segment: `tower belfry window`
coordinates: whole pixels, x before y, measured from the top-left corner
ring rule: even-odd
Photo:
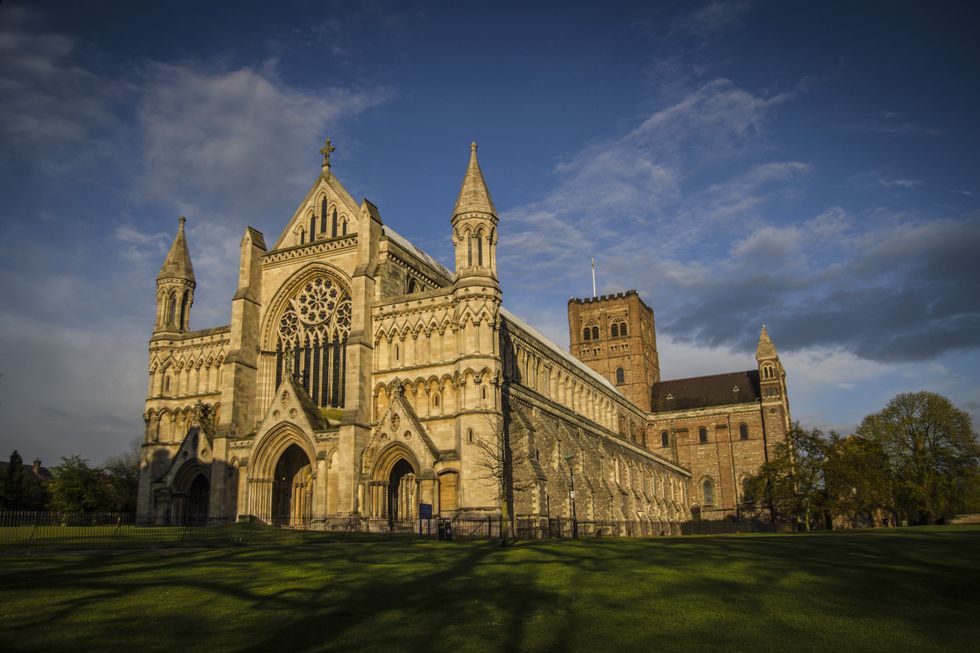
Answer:
[[[176,306],[176,297],[174,293],[171,293],[168,298],[165,319],[165,324],[172,324],[175,318]]]
[[[188,312],[188,307],[190,291],[186,289],[182,297],[179,322],[178,327],[185,328],[187,324]]]
[[[477,265],[484,266],[483,257],[483,236],[482,232],[477,235]]]

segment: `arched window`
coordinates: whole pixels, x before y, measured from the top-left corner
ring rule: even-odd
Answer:
[[[583,329],[583,337],[585,341],[587,341],[591,340],[591,330],[588,326]]]
[[[616,383],[621,384],[625,383],[625,372],[622,367],[618,367],[615,372],[616,376]]]
[[[471,444],[474,442],[474,434],[472,429],[468,429],[467,432],[467,442]]]
[[[709,478],[705,478],[702,483],[703,505],[709,506],[714,504],[714,492],[713,481]]]
[[[482,389],[482,397],[484,400],[487,399],[487,394],[488,396],[487,389],[485,386]]]
[[[320,233],[325,235],[327,223],[327,217],[328,213],[327,206],[327,200],[325,196],[321,201],[320,222]]]
[[[621,323],[620,324],[620,337],[625,337],[628,335],[627,330],[627,326],[625,322]]]
[[[774,371],[772,365],[766,365],[762,367],[763,375],[763,379],[769,379],[774,378]]]
[[[477,261],[479,266],[484,266],[483,257],[483,233],[481,232],[477,234],[476,243],[477,241]]]
[[[616,338],[619,336],[619,327],[618,323],[613,323],[611,327],[611,337]]]
[[[708,442],[708,438],[707,431],[706,427],[701,426],[698,430],[699,439],[699,443],[703,444]]]
[[[472,266],[473,257],[472,238],[471,234],[467,234],[466,240],[467,256],[467,267]]]
[[[433,398],[433,404],[435,408],[438,408],[440,404],[440,398],[438,393],[436,393]]]
[[[331,226],[331,237],[337,237],[338,222],[338,218],[336,208],[332,211]]]
[[[188,314],[187,316],[189,298],[189,290],[185,290],[182,298],[180,312],[180,317],[179,326],[182,328],[186,327]]]
[[[593,326],[592,329],[592,339],[594,340],[598,340],[599,338],[599,330],[598,326]]]
[[[175,318],[176,306],[176,297],[174,293],[171,293],[168,298],[167,303],[165,319],[165,324],[172,324]]]
[[[310,218],[310,241],[315,240],[316,228],[316,216],[311,213]]]
[[[417,288],[416,280],[410,277],[407,286],[407,293],[410,294],[416,292]]]
[[[397,344],[396,343],[394,351],[395,355],[395,360],[398,361],[400,352],[399,349],[399,345]]]
[[[305,233],[303,229],[299,229],[299,242],[302,246],[305,242]]]
[[[345,219],[342,222],[342,235],[345,236],[347,235],[348,225],[348,221],[349,220]]]
[[[747,423],[739,423],[739,435],[741,440],[747,440],[749,436]]]
[[[661,432],[661,446],[665,448],[669,446],[669,434],[666,430]]]

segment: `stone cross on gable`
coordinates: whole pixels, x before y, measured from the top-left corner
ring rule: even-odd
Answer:
[[[323,147],[320,152],[323,156],[323,161],[322,165],[324,169],[329,169],[330,165],[330,158],[331,154],[336,148],[332,146],[331,140],[327,138]]]

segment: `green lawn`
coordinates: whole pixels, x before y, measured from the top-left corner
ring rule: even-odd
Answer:
[[[24,554],[0,556],[0,641],[4,650],[67,651],[302,651],[405,650],[472,651],[508,650],[549,651],[761,650],[974,651],[980,638],[980,527],[938,527],[847,533],[523,542],[506,550],[487,542],[446,543],[412,540],[370,541],[323,540],[304,544],[90,554]]]

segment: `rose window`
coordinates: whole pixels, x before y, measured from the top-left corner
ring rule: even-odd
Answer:
[[[324,275],[309,280],[291,297],[279,321],[275,355],[275,384],[277,388],[287,375],[294,377],[303,387],[319,407],[343,407],[345,402],[346,346],[351,326],[352,306],[349,292],[338,281]]]
[[[320,324],[327,320],[334,312],[341,294],[337,286],[330,280],[320,276],[306,284],[294,302],[301,320],[309,324]]]

